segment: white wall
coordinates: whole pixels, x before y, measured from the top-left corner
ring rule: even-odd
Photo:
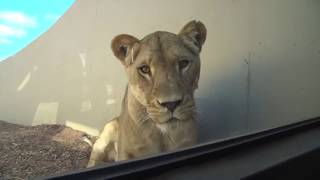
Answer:
[[[214,139],[277,126],[320,115],[319,79],[320,55],[320,0],[186,0],[182,1],[162,0],[139,0],[135,1],[121,0],[78,0],[56,25],[34,42],[14,56],[0,63],[0,119],[9,122],[30,125],[45,123],[53,123],[66,124],[75,128],[97,135],[104,123],[118,115],[126,81],[122,67],[113,55],[110,48],[110,40],[119,33],[128,33],[140,38],[149,33],[159,30],[178,32],[183,25],[193,19],[201,20],[208,28],[208,37],[202,52],[202,69],[199,89],[197,93],[200,117],[200,140]]]

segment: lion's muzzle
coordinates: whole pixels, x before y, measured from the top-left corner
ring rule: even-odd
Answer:
[[[181,104],[182,100],[178,100],[176,101],[162,102],[160,102],[158,101],[160,105],[166,108],[171,112],[173,113],[177,106],[179,106]]]

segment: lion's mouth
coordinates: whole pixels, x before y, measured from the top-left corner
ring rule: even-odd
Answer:
[[[172,117],[168,119],[168,121],[172,121],[179,120],[179,119],[175,117]]]
[[[179,120],[185,120],[194,117],[195,112],[195,108],[196,109],[193,101],[189,101],[191,102],[183,103],[176,108],[175,111],[170,111],[166,108],[154,106],[149,106],[146,108],[146,112],[148,113],[149,118],[153,120],[155,123],[159,124],[166,123]]]
[[[175,117],[172,113],[169,115],[165,115],[157,117],[152,118],[156,123],[157,124],[164,124],[175,121],[179,120],[179,118]]]
[[[156,126],[163,134],[167,133],[171,126],[172,129],[172,125],[173,126],[178,122],[176,121],[180,119],[178,119],[173,117],[169,119],[165,122],[157,123],[156,122]]]
[[[180,119],[173,117],[169,118],[168,117],[167,121],[157,123],[159,124],[163,124],[171,122],[178,120]]]

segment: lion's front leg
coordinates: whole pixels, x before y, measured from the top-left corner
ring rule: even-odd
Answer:
[[[102,132],[97,140],[94,144],[93,147],[87,167],[91,167],[102,163],[105,161],[114,161],[117,152],[116,141],[117,143],[118,129],[118,124],[117,119],[113,119],[112,121],[106,124]]]

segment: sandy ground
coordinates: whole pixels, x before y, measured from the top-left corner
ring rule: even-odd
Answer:
[[[42,125],[30,127],[31,126],[24,126],[12,124],[0,121],[0,179],[28,179],[36,177],[50,175],[64,172],[72,170],[81,169],[85,167],[88,161],[91,150],[91,146],[82,139],[87,137],[93,140],[94,138],[88,136],[84,133],[61,125]]]

